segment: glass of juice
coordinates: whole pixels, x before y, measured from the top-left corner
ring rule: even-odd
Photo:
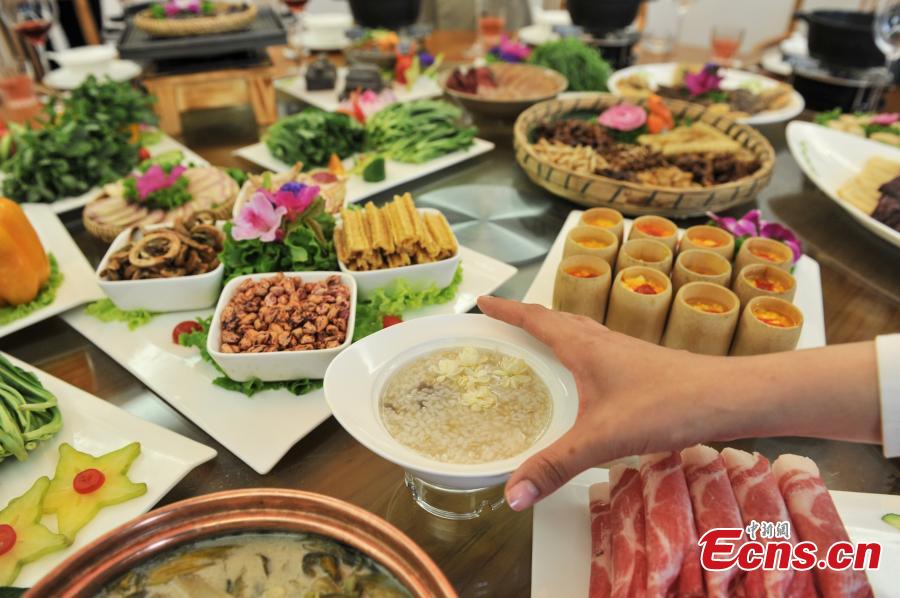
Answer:
[[[476,10],[479,44],[484,52],[499,44],[506,26],[506,2],[502,0],[477,0]]]
[[[17,34],[24,51],[28,53],[30,49],[37,54],[37,60],[34,60],[35,76],[38,80],[43,78],[47,64],[44,49],[48,32],[56,18],[57,12],[56,0],[3,0],[1,4],[3,18],[9,28]]]
[[[744,33],[744,29],[738,26],[724,26],[720,25],[713,27],[711,35],[712,59],[717,62],[725,64],[731,64],[743,41]]]

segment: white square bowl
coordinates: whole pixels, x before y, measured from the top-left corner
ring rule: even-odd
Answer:
[[[446,259],[434,262],[368,271],[353,271],[339,259],[339,266],[342,272],[350,275],[355,279],[360,297],[365,299],[371,297],[375,290],[391,286],[396,281],[401,279],[409,283],[414,290],[423,290],[435,285],[441,290],[450,285],[460,262],[459,245],[457,239],[457,250],[454,255]],[[440,211],[432,208],[418,208],[419,213],[440,213]],[[337,227],[341,227],[342,223],[338,222]]]
[[[350,290],[350,313],[347,325],[347,336],[343,344],[337,348],[306,351],[280,351],[264,353],[225,353],[220,351],[221,341],[221,315],[244,280],[257,280],[274,277],[277,273],[256,274],[237,277],[227,283],[219,298],[210,328],[207,341],[207,350],[213,359],[232,380],[242,382],[255,378],[265,381],[281,381],[303,379],[321,379],[333,359],[351,344],[355,325],[355,313],[357,302],[357,285],[353,278],[346,273],[330,271],[323,272],[298,272],[284,273],[284,277],[299,278],[304,282],[316,282],[324,280],[334,275],[340,276],[341,280]]]
[[[224,274],[224,267],[222,263],[212,271],[202,274],[171,278],[113,281],[103,279],[100,274],[106,267],[111,255],[128,243],[133,229],[129,228],[120,233],[113,241],[96,270],[96,278],[99,285],[116,306],[125,310],[144,309],[153,312],[172,312],[205,309],[213,306],[218,298]],[[168,225],[155,225],[144,228],[149,231],[172,227]]]

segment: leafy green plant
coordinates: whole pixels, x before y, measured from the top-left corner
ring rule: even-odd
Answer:
[[[150,322],[157,314],[153,312],[143,309],[131,310],[124,310],[115,305],[112,300],[106,298],[94,302],[88,305],[85,309],[85,313],[104,322],[122,322],[126,324],[130,330],[134,330]]]
[[[306,167],[326,165],[331,154],[335,153],[343,159],[362,150],[366,132],[360,124],[345,114],[326,112],[312,107],[284,118],[270,126],[263,139],[273,156],[289,164],[300,162]]]
[[[556,41],[547,42],[537,47],[531,54],[528,61],[533,64],[556,70],[565,76],[568,81],[568,91],[607,91],[607,81],[612,72],[611,66],[602,58],[597,50],[590,47],[578,39],[569,37]]]
[[[404,103],[394,103],[381,110],[369,118],[366,123],[366,130],[368,137],[368,145],[390,158],[399,162],[418,163],[426,162],[446,154],[470,147],[477,132],[477,128],[462,126],[462,112],[458,107],[441,100],[420,100]]]

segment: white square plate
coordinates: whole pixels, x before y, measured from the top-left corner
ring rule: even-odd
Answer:
[[[824,313],[819,265],[814,259],[804,255],[796,264],[793,274],[797,281],[797,290],[793,303],[803,312],[804,322],[797,348],[802,349],[826,346]],[[566,234],[577,224],[583,211],[575,210],[570,213],[539,271],[522,301],[529,303],[535,303],[551,308],[556,272],[562,257]],[[632,220],[626,217],[624,236],[627,240]]]
[[[578,476],[534,507],[531,598],[588,597],[590,569],[590,523],[588,490],[591,484],[608,481],[608,469],[591,469]],[[876,596],[896,596],[896,590],[900,585],[900,571],[894,565],[900,562],[900,533],[880,519],[885,513],[900,513],[900,496],[837,491],[831,491],[832,497],[853,542],[882,542],[881,568],[876,571],[869,571],[868,576]]]
[[[197,350],[172,343],[172,330],[179,322],[212,315],[212,310],[159,315],[145,326],[130,332],[124,323],[104,323],[80,310],[68,312],[63,318],[79,332],[121,364],[163,399],[204,430],[260,474],[268,473],[292,446],[331,415],[321,389],[298,397],[285,390],[261,392],[251,398],[213,385],[212,380],[219,375],[212,366],[202,360]],[[404,319],[443,314],[464,313],[473,308],[478,296],[492,292],[516,273],[516,268],[460,246],[463,280],[454,301],[404,314]]]
[[[175,150],[179,150],[183,153],[186,160],[199,165],[208,165],[207,161],[185,146],[167,135],[163,134],[159,142],[147,148],[152,157]],[[88,203],[101,195],[102,191],[98,186],[79,196],[63,198],[48,204],[54,213],[59,214],[82,208]],[[0,185],[7,174],[5,173],[0,173]]]
[[[410,164],[387,160],[385,166],[386,180],[375,183],[365,182],[360,176],[352,175],[347,180],[346,203],[355,203],[386,190],[426,176],[491,151],[496,146],[491,142],[476,138],[470,148],[451,153],[421,164]],[[235,155],[266,169],[277,173],[289,170],[291,166],[274,157],[263,141],[234,151]],[[353,168],[353,157],[343,161],[348,171]]]
[[[64,278],[56,294],[55,300],[49,305],[0,327],[0,338],[84,303],[102,298],[104,294],[95,281],[94,271],[62,223],[49,206],[41,204],[24,204],[23,208],[29,220],[36,231],[47,253],[52,253]]]
[[[53,477],[58,459],[58,446],[65,441],[78,450],[99,456],[135,441],[141,442],[141,454],[130,469],[129,478],[136,482],[145,482],[148,488],[147,493],[135,499],[103,509],[78,535],[70,547],[25,566],[14,584],[18,587],[30,587],[70,555],[107,532],[148,511],[194,468],[216,456],[215,450],[130,414],[107,402],[9,356],[3,355],[14,364],[37,375],[44,387],[57,397],[63,419],[62,429],[55,437],[43,443],[23,463],[9,457],[0,464],[0,508],[5,507],[9,501],[25,492],[41,476]],[[55,530],[55,517],[47,517],[45,523]]]
[[[326,111],[336,111],[340,104],[338,97],[344,88],[348,69],[340,66],[337,70],[336,84],[334,89],[329,90],[307,91],[305,77],[301,76],[278,79],[274,82],[276,89],[286,93],[310,105]],[[391,85],[398,102],[405,102],[436,97],[442,95],[443,91],[438,83],[432,77],[420,77],[411,89],[402,84],[395,83]]]

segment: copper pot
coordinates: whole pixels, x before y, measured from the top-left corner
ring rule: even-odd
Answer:
[[[456,597],[456,592],[434,562],[406,535],[379,517],[351,504],[319,494],[285,489],[264,488],[220,492],[178,502],[146,514],[110,532],[70,557],[26,593],[25,598],[91,598],[126,573],[143,563],[178,547],[225,535],[262,532],[313,533],[333,539],[359,550],[383,566],[415,596]]]

